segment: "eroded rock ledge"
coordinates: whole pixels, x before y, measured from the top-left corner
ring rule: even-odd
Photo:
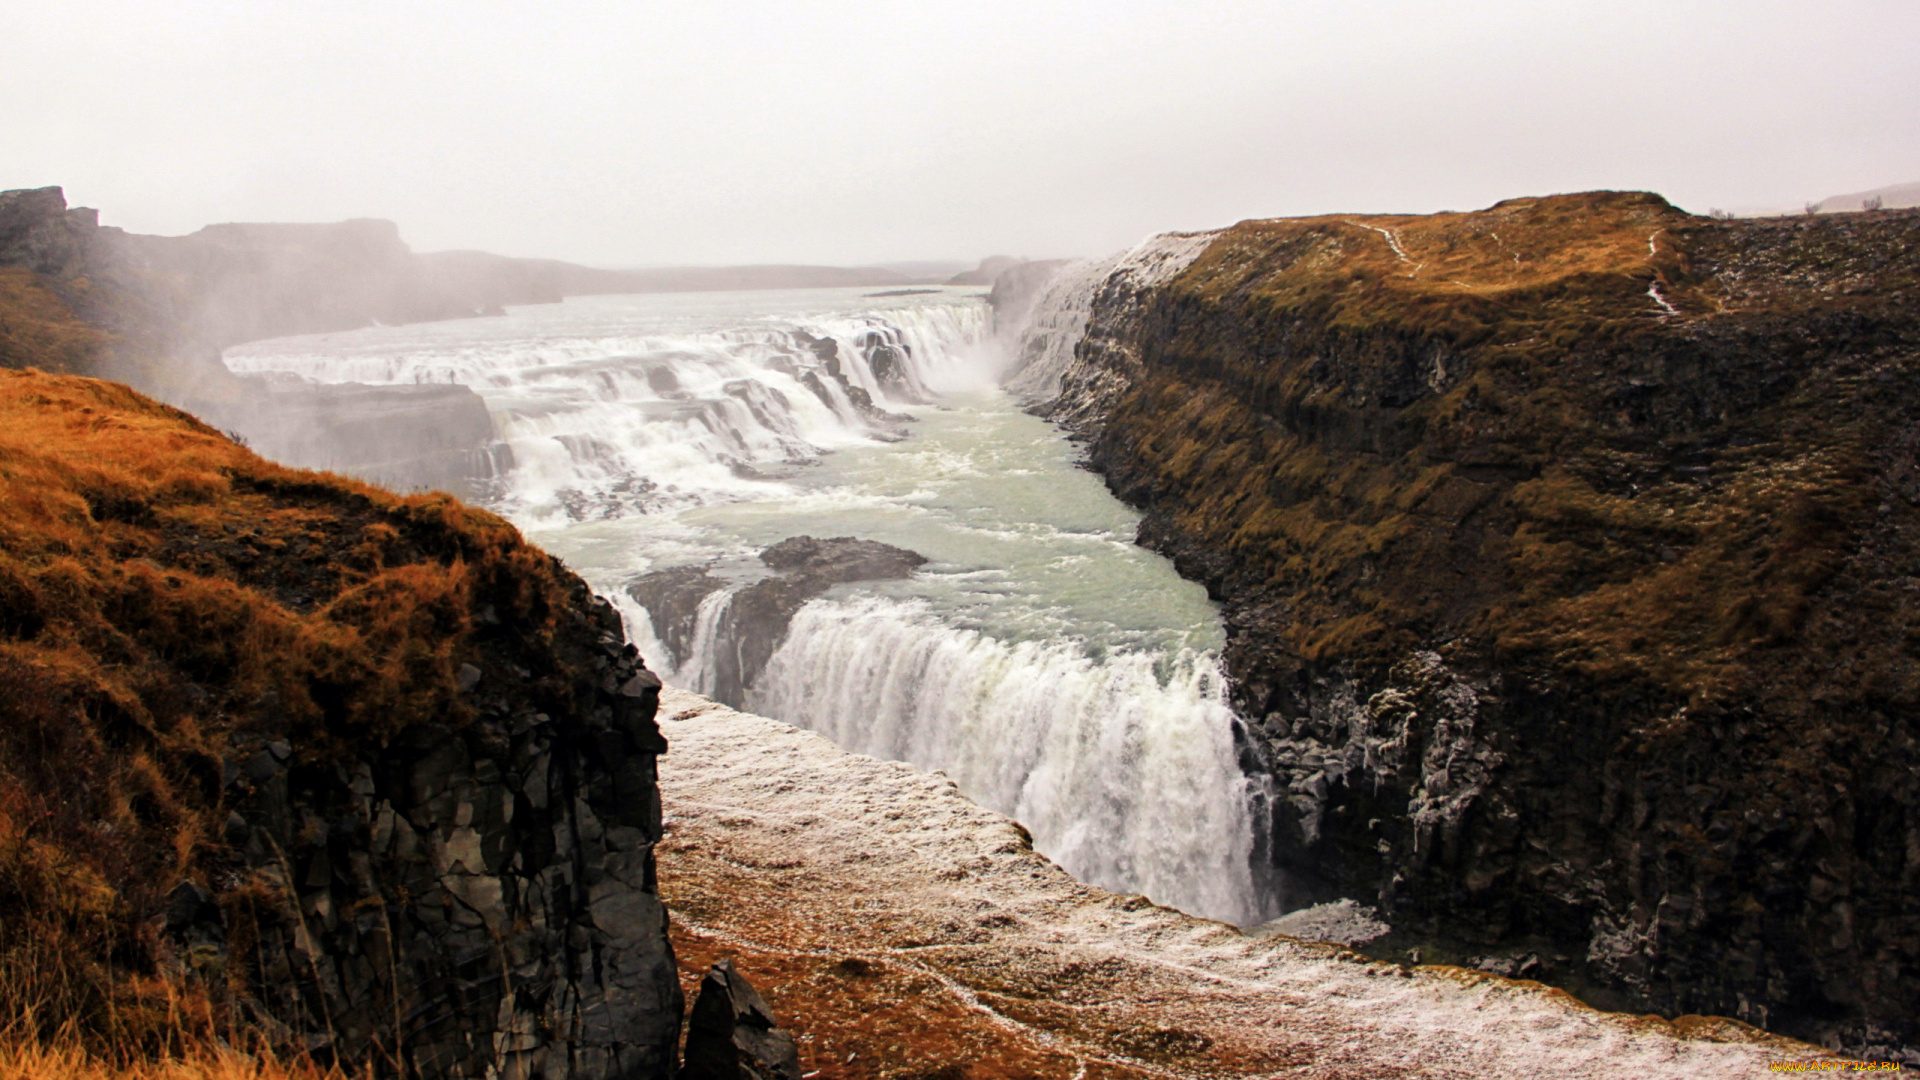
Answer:
[[[743,703],[746,690],[784,640],[793,617],[801,607],[836,584],[905,578],[927,561],[919,553],[879,542],[852,537],[818,538],[803,535],[784,539],[761,552],[759,558],[773,573],[742,586],[716,575],[710,566],[679,567],[650,573],[629,584],[627,594],[649,611],[658,638],[682,663],[695,647],[705,603],[718,602],[725,606],[708,615],[712,625],[705,627],[714,656],[714,698],[736,705]]]
[[[1920,1008],[1920,512],[1920,214],[1900,212],[1724,222],[1689,216],[1650,194],[1601,193],[1508,201],[1478,213],[1251,221],[1222,232],[1168,281],[1117,272],[1104,280],[1051,414],[1080,430],[1114,491],[1148,512],[1139,536],[1224,602],[1246,763],[1276,782],[1267,857],[1313,899],[1348,895],[1376,905],[1407,934],[1527,969],[1633,1008],[1724,1013],[1875,1057],[1914,1052]]]
[[[662,692],[662,727],[675,749],[660,762],[666,830],[660,849],[662,895],[673,909],[675,941],[688,990],[707,963],[731,957],[797,1038],[801,1073],[842,1080],[891,1077],[1198,1080],[1228,1076],[1452,1078],[1750,1077],[1776,1060],[1810,1061],[1826,1055],[1735,1022],[1701,1017],[1667,1020],[1595,1012],[1557,991],[1459,968],[1379,963],[1330,945],[1259,936],[1079,883],[1035,851],[1020,825],[971,802],[945,776],[846,752],[822,737],[669,687]]]

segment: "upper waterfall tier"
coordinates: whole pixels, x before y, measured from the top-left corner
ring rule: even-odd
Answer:
[[[1008,390],[1040,404],[1059,396],[1061,380],[1073,360],[1097,296],[1107,289],[1121,296],[1150,288],[1179,273],[1204,251],[1217,232],[1158,234],[1127,250],[1102,258],[1078,261],[1057,269],[1049,276],[997,286],[994,297],[996,313],[1006,312],[1010,318],[996,319],[995,332],[1013,355],[1004,376]],[[1005,295],[1017,289],[1032,296]]]
[[[516,311],[510,318],[394,328],[258,343],[230,351],[227,362],[236,372],[292,375],[319,383],[413,384],[448,383],[468,386],[483,396],[515,466],[502,477],[498,503],[517,518],[531,521],[590,520],[755,497],[781,468],[815,462],[822,451],[879,439],[898,439],[908,418],[890,410],[929,402],[939,390],[988,382],[992,365],[983,348],[988,312],[973,293],[955,290],[940,303],[891,304],[879,297],[859,309],[766,314],[783,302],[762,294],[590,298]]]

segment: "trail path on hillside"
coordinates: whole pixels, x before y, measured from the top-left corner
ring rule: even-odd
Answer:
[[[1722,1020],[1665,1021],[1597,1013],[1556,991],[1453,968],[1405,968],[1369,962],[1331,946],[1245,936],[1233,928],[1081,884],[1033,851],[1018,825],[965,799],[945,776],[845,752],[819,736],[669,688],[662,696],[661,725],[672,746],[660,765],[668,832],[658,848],[661,892],[670,909],[686,988],[715,960],[730,955],[800,1040],[803,1070],[819,1078],[1193,1078],[1234,1077],[1365,1078],[1758,1077],[1776,1060],[1807,1060],[1813,1051]]]

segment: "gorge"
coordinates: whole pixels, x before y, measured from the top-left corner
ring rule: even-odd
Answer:
[[[414,1049],[462,1063],[509,1051],[549,1076],[646,1072],[678,1024],[657,894],[694,913],[680,944],[704,952],[768,923],[733,922],[728,892],[775,886],[798,806],[686,813],[680,837],[652,802],[655,680],[621,635],[671,684],[827,735],[842,748],[945,773],[896,773],[903,792],[943,783],[1027,830],[1032,868],[1246,927],[1318,902],[1358,901],[1393,929],[1337,962],[1387,974],[1434,961],[1565,986],[1604,1007],[1728,1016],[1861,1056],[1911,1056],[1920,932],[1910,596],[1915,214],[1724,222],[1688,216],[1649,194],[1600,193],[1509,201],[1473,214],[1289,219],[1157,237],[1103,261],[1015,266],[994,283],[873,297],[854,289],[577,298],[476,319],[347,329],[227,347],[230,375],[404,432],[407,424],[336,395],[458,403],[443,446],[469,493],[569,567],[543,564],[504,521],[420,494],[399,500],[342,482],[271,478],[189,425],[212,480],[152,470],[78,482],[65,503],[141,581],[147,563],[216,580],[307,582],[275,600],[296,618],[364,624],[428,696],[400,711],[425,727],[361,731],[350,690],[295,667],[229,687],[190,670],[129,688],[165,734],[188,718],[236,737],[192,752],[228,759],[203,829],[335,936],[277,923],[304,997],[261,1009],[288,1024],[325,1001],[360,1056],[398,1005],[394,917],[425,920],[415,962],[447,988],[449,1037]],[[42,614],[65,572],[10,537],[10,649],[66,647]],[[352,596],[499,558],[512,568],[483,589],[396,619]],[[1240,1043],[1184,1012],[1159,1048],[1112,1042],[1116,1059],[1180,1070]],[[256,494],[340,515],[361,546],[242,526]],[[239,927],[231,884],[180,901],[178,956]],[[92,413],[145,409],[72,382],[16,395],[82,433]],[[812,760],[776,726],[675,696],[665,728],[709,740],[699,715]],[[1147,937],[1196,936],[1224,979],[1250,939],[1168,911]],[[313,700],[332,755],[274,725],[297,685]],[[326,440],[275,452],[391,480],[381,449],[349,461]],[[675,900],[651,866],[657,848],[725,887]],[[858,872],[857,837],[799,874],[798,896]],[[1064,892],[985,932],[1024,957],[1023,928]],[[614,1028],[559,1024],[597,993]],[[615,952],[587,966],[619,978],[582,983],[575,940]],[[934,964],[976,1001],[1004,985]],[[738,842],[759,874],[704,853]],[[945,917],[938,949],[980,944]]]

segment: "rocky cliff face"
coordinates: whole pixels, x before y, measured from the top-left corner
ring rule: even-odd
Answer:
[[[1140,535],[1224,602],[1246,762],[1274,779],[1268,852],[1302,900],[1347,895],[1378,903],[1408,945],[1578,987],[1600,1001],[1668,1012],[1713,1012],[1876,1055],[1920,1041],[1920,731],[1920,606],[1920,463],[1920,215],[1901,213],[1722,222],[1688,216],[1650,195],[1604,193],[1508,201],[1482,213],[1247,222],[1225,231],[1164,284],[1106,278],[1051,413],[1082,430],[1114,490],[1149,511]]]
[[[612,608],[503,521],[442,496],[406,497],[264,462],[193,419],[108,382],[0,371],[0,703],[0,979],[50,1025],[70,1020],[112,1046],[156,1046],[197,1025],[208,1035],[258,1031],[279,1047],[423,1076],[634,1077],[670,1074],[683,1010],[651,853],[662,831],[654,759],[666,748],[654,722],[659,683],[625,641]]]

